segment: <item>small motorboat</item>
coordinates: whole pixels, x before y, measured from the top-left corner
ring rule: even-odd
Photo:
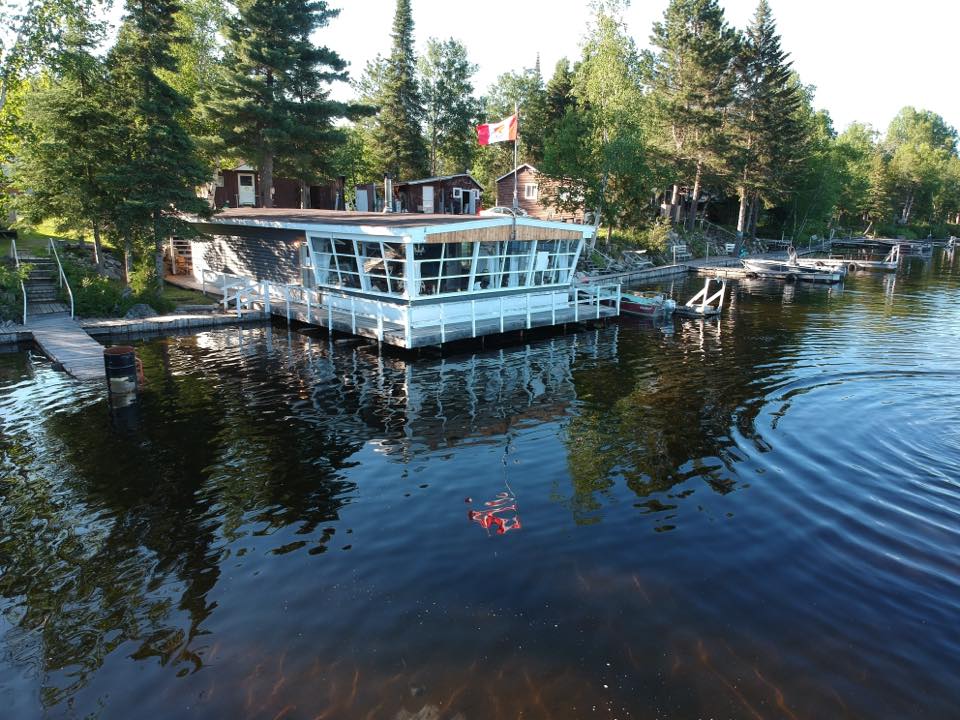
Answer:
[[[661,294],[644,295],[632,293],[622,293],[620,300],[620,312],[623,314],[646,317],[653,317],[659,315],[671,315],[677,307],[676,301],[668,298]]]

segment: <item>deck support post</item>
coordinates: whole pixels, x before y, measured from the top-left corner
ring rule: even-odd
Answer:
[[[471,299],[471,317],[472,337],[476,339],[476,301]]]
[[[382,343],[384,334],[383,319],[382,314],[378,313],[377,320],[377,336],[378,344]]]
[[[329,294],[327,296],[327,312],[328,332],[332,334],[333,328],[333,310],[332,305]]]
[[[526,328],[529,329],[531,328],[530,299],[530,296],[528,292],[525,296],[526,318]]]
[[[441,341],[441,346],[445,341],[445,320],[444,305],[442,302],[439,306],[440,321]]]
[[[503,299],[502,295],[499,299],[499,313],[500,333],[502,334],[504,331],[504,320]]]
[[[304,293],[306,302],[306,320],[308,324],[311,324],[311,306],[310,289],[304,289]]]
[[[356,323],[355,302],[355,298],[351,295],[350,301],[351,319],[351,333],[356,336]]]

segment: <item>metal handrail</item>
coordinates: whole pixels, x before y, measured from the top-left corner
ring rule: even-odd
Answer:
[[[22,324],[26,327],[27,321],[27,295],[24,282],[21,278],[20,282],[23,299],[23,313]],[[15,261],[15,266],[18,270],[21,265],[16,246],[15,238],[11,238],[11,245],[13,257]]]
[[[59,272],[59,285],[61,288],[66,286],[67,291],[70,302],[70,314],[71,318],[75,317],[74,308],[74,299],[72,291],[70,287],[64,271],[58,254],[56,250],[54,240],[50,238],[49,243],[49,247],[53,255],[56,260]]]

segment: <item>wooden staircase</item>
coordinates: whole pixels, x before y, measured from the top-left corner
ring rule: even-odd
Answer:
[[[32,257],[20,256],[20,262],[32,266],[28,278],[24,283],[27,300],[27,310],[28,318],[47,316],[63,313],[69,315],[69,307],[61,301],[60,288],[57,280],[58,274],[55,259],[48,257]]]

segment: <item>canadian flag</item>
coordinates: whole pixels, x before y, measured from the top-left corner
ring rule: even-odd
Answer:
[[[498,123],[482,124],[477,126],[478,141],[480,145],[488,145],[494,143],[508,141],[514,141],[517,139],[518,117],[516,113]]]

